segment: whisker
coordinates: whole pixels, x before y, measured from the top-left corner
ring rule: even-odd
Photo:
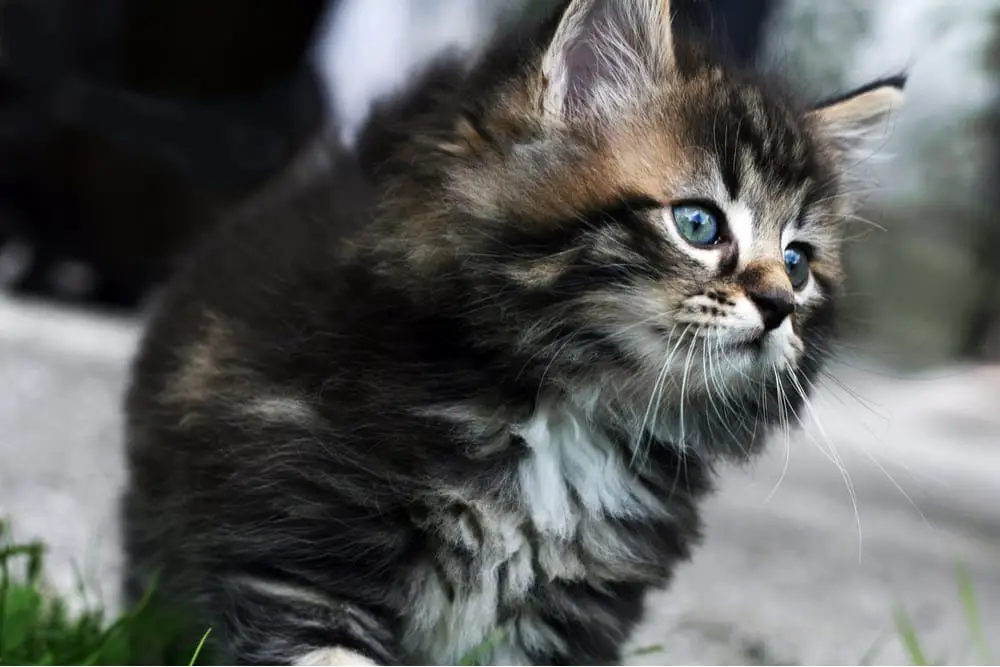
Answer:
[[[687,448],[686,435],[685,412],[685,396],[690,365],[696,346],[692,344],[685,362],[682,376],[682,380],[680,396],[680,422],[681,442],[679,443],[682,448]],[[694,335],[697,336],[700,330],[700,326]]]
[[[879,405],[863,396],[840,378],[834,374],[827,370],[820,368],[818,373],[829,383],[831,383],[856,402],[861,407],[874,416],[886,422],[891,421],[891,416]]]
[[[709,337],[704,346],[703,353],[703,372],[705,376],[706,388],[710,404],[719,420],[734,443],[739,447],[745,458],[749,459],[749,453],[740,440],[729,425],[729,420],[720,413],[711,391],[713,385],[718,391],[725,410],[729,406],[724,389],[724,384],[717,378],[712,359],[712,346],[722,347],[719,336]],[[745,427],[741,417],[733,412],[735,420],[741,428]]]
[[[857,448],[876,466],[903,497],[916,511],[923,522],[927,525],[931,525],[929,521],[923,512],[910,495],[892,475],[884,465],[870,452],[864,446]],[[825,397],[818,391],[815,383],[807,377],[802,378],[812,387],[813,393],[817,398],[826,401],[829,406],[829,399]],[[878,441],[877,437],[866,425],[866,429],[874,440]]]
[[[771,368],[775,381],[778,404],[779,424],[782,431],[785,452],[783,468],[774,486],[764,500],[765,504],[770,501],[777,492],[789,469],[791,448],[789,423],[787,411],[787,399],[785,395],[784,388],[776,365],[772,361]]]
[[[828,450],[822,447],[821,443],[812,436],[808,429],[802,428],[804,432],[839,470],[847,488],[853,507],[858,533],[858,557],[860,562],[863,551],[863,530],[858,503],[856,490],[850,474],[812,405],[808,396],[798,379],[797,374],[793,371],[788,376],[799,395],[805,408],[811,417],[821,436],[828,446]],[[799,423],[804,426],[800,416],[796,414]]]
[[[662,391],[671,362],[676,351],[679,347],[691,325],[688,325],[682,332],[674,346],[665,356],[661,369],[656,377],[640,428],[636,436],[637,440],[634,444],[631,465],[635,465],[649,421],[654,405],[660,402],[662,398]],[[677,324],[670,330],[672,335]]]
[[[680,437],[679,441],[676,445],[680,453],[682,465],[684,466],[686,475],[687,468],[686,457],[688,452],[693,451],[687,446],[686,437],[686,429],[684,417],[685,413],[685,395],[690,364],[695,348],[696,347],[692,344],[685,360],[683,369],[680,396],[680,416],[679,421],[680,433]],[[670,491],[668,494],[668,499],[672,498],[680,478],[680,466],[678,466]],[[692,341],[696,338],[701,329],[699,326],[692,337]]]

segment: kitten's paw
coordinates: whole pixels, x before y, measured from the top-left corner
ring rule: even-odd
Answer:
[[[336,647],[314,651],[298,659],[295,664],[301,666],[329,667],[342,666],[373,666],[377,664],[365,656],[345,648]]]

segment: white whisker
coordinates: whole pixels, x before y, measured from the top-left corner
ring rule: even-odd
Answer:
[[[787,401],[782,383],[776,366],[773,362],[770,367],[774,375],[776,390],[777,394],[779,422],[783,437],[785,455],[783,468],[779,477],[771,491],[766,497],[764,501],[765,504],[770,501],[777,492],[781,484],[785,478],[789,468],[791,446],[790,442],[789,423],[786,407]]]
[[[636,442],[634,443],[631,463],[634,467],[637,462],[637,456],[642,447],[642,443],[645,436],[650,417],[655,405],[659,404],[662,398],[662,392],[674,355],[691,325],[688,325],[683,331],[672,349],[666,354],[659,372],[656,377],[641,425],[636,435]],[[670,333],[671,337],[677,325],[674,325]]]
[[[910,495],[893,476],[883,464],[870,452],[863,446],[859,448],[864,455],[872,462],[918,514],[924,524],[931,525],[926,516]],[[817,385],[808,378],[803,378],[811,387],[813,395],[825,401],[829,404],[828,400],[817,390]],[[873,438],[877,441],[877,436],[865,425],[866,429]]]
[[[799,395],[805,408],[812,419],[820,435],[830,449],[825,449],[819,441],[815,439],[809,431],[804,428],[804,432],[839,470],[847,488],[853,507],[858,533],[858,557],[860,562],[863,551],[863,530],[855,487],[850,475],[833,442],[829,437],[822,423],[814,409],[808,396],[794,372],[788,376]],[[799,423],[803,425],[800,415],[796,414]]]

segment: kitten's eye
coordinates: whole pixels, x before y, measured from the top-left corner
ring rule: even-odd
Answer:
[[[672,213],[676,225],[682,237],[690,243],[696,246],[710,246],[719,243],[722,238],[722,228],[719,214],[704,206],[695,204],[682,204],[673,206]]]
[[[808,282],[810,272],[808,256],[804,249],[800,245],[792,244],[785,249],[784,256],[785,268],[794,289],[799,290]]]

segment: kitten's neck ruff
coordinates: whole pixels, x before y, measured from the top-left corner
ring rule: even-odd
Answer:
[[[579,513],[623,519],[636,519],[666,513],[663,501],[638,481],[640,470],[649,464],[639,449],[647,439],[640,429],[624,434],[629,442],[616,442],[614,422],[600,415],[595,402],[587,397],[583,400],[551,395],[539,400],[532,414],[525,422],[512,426],[512,434],[524,443],[529,452],[519,466],[518,476],[522,494],[532,522],[540,532],[570,539]]]
[[[509,427],[511,432],[531,444],[531,438],[539,439],[539,429],[552,431],[551,439],[563,439],[573,435],[591,445],[620,450],[633,474],[648,474],[652,450],[671,450],[674,455],[710,462],[721,457],[745,456],[759,447],[774,425],[778,397],[767,387],[749,384],[742,379],[725,388],[699,386],[680,374],[676,377],[669,373],[653,382],[616,382],[608,377],[567,389],[543,389],[535,402],[530,417]],[[792,408],[792,402],[785,398],[786,408]]]

